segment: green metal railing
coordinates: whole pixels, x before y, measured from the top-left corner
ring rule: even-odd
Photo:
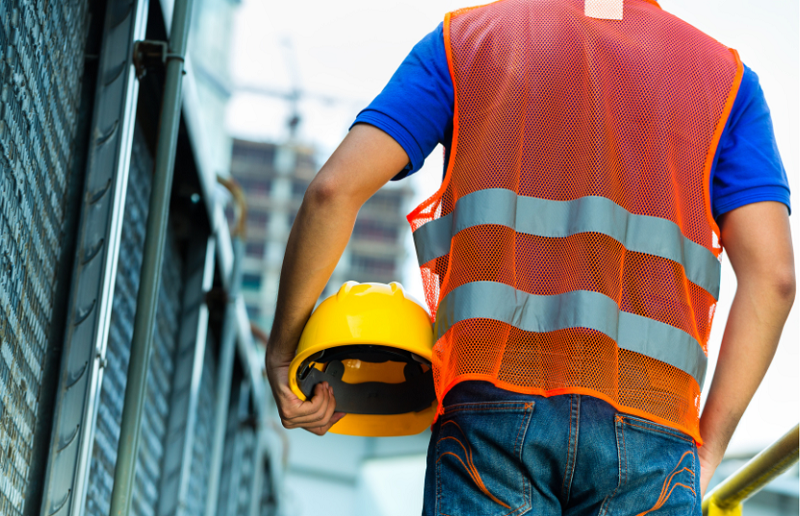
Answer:
[[[741,516],[743,502],[792,466],[798,461],[798,425],[752,459],[706,495],[703,501],[702,510],[704,516]]]

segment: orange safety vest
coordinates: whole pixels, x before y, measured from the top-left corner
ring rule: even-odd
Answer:
[[[679,429],[702,443],[698,428],[700,396],[707,360],[707,344],[720,284],[720,234],[710,210],[709,175],[716,149],[741,81],[743,67],[737,53],[664,11],[652,0],[625,0],[622,21],[587,18],[583,0],[502,0],[488,5],[455,11],[445,16],[444,39],[455,95],[452,145],[445,179],[439,191],[409,214],[427,298],[435,324],[434,379],[439,401],[457,382],[482,379],[506,390],[547,396],[570,393],[592,395],[611,403],[619,410]]]

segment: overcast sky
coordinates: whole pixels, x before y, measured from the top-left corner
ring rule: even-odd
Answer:
[[[377,95],[414,44],[437,26],[446,12],[470,3],[450,0],[383,1],[365,0],[283,2],[244,0],[237,13],[231,68],[235,84],[288,92],[293,86],[292,76],[298,77],[297,86],[311,94],[299,104],[302,120],[299,139],[314,145],[324,159],[342,139],[358,111]],[[797,0],[771,0],[765,3],[746,0],[664,0],[661,7],[675,14],[729,46],[738,49],[744,62],[758,74],[772,112],[778,142],[793,191],[798,189],[800,93],[798,83],[800,59],[798,29],[800,14]],[[798,315],[794,309],[773,366],[735,435],[730,450],[744,452],[759,449],[784,433],[798,421],[800,355],[798,351]],[[277,97],[239,93],[232,98],[227,124],[233,135],[267,141],[284,141],[288,135],[285,122],[291,112],[287,102]],[[735,288],[735,278],[725,259],[722,292],[710,345],[713,365]],[[439,148],[432,153],[423,169],[412,178],[419,201],[436,192],[441,176],[442,156]],[[418,295],[422,289],[414,272],[417,265],[412,257],[407,271],[406,286]],[[793,228],[795,242],[800,241],[796,219]]]

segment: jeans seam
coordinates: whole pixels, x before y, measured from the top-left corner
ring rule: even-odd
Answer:
[[[518,401],[491,401],[493,402],[470,403],[462,403],[448,406],[442,415],[446,416],[453,413],[462,412],[467,410],[472,411],[486,411],[491,410],[510,411],[515,410],[520,408],[524,409],[532,402]],[[501,405],[508,405],[506,406],[499,406]]]
[[[577,451],[579,439],[580,415],[581,398],[580,395],[572,395],[570,399],[570,410],[568,456],[567,464],[565,466],[564,480],[562,486],[562,496],[564,499],[564,505],[568,504],[571,493],[571,484],[574,477],[574,471],[577,458]],[[573,436],[573,423],[575,431]],[[573,407],[573,399],[575,403]]]
[[[625,471],[627,474],[627,455],[626,451],[624,426],[620,424],[615,424],[615,428],[620,432],[617,435],[618,461],[618,484],[612,493],[605,498],[599,511],[598,516],[603,516],[608,513],[608,504],[614,497],[620,488],[625,482],[623,482],[623,454],[625,457]],[[622,418],[618,416],[615,420],[616,423],[622,423]],[[621,447],[620,444],[620,436],[621,438]]]
[[[573,400],[574,398],[571,394],[570,399],[570,409],[569,407],[570,419],[568,429],[568,440],[567,455],[565,463],[565,467],[563,475],[562,488],[562,498],[565,498],[564,503],[566,504],[565,492],[566,490],[566,480],[568,473],[570,458],[572,451],[571,443],[572,441],[572,412]]]
[[[627,420],[625,424],[645,430],[659,433],[673,437],[684,441],[689,443],[693,443],[695,441],[693,439],[684,437],[676,433],[671,432],[654,427],[648,426],[644,426],[637,424],[633,423],[630,419],[623,416],[623,419]]]

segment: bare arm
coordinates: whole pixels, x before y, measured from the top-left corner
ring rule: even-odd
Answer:
[[[762,380],[774,355],[783,328],[795,297],[795,275],[791,235],[786,207],[778,202],[762,202],[744,206],[725,214],[721,221],[722,240],[737,278],[737,288],[723,337],[718,362],[700,423],[700,430],[705,443],[699,450],[701,466],[701,490],[704,494],[711,477],[722,459],[730,439],[742,415]]]
[[[291,392],[288,383],[288,370],[303,328],[350,238],[358,211],[366,200],[403,168],[410,161],[403,148],[389,136],[375,127],[367,125],[356,125],[322,168],[308,188],[290,234],[282,267],[277,307],[266,357],[267,375],[285,428],[303,427],[321,436],[343,415],[334,415],[335,401],[331,388],[325,383],[316,386],[312,400],[302,401]]]

